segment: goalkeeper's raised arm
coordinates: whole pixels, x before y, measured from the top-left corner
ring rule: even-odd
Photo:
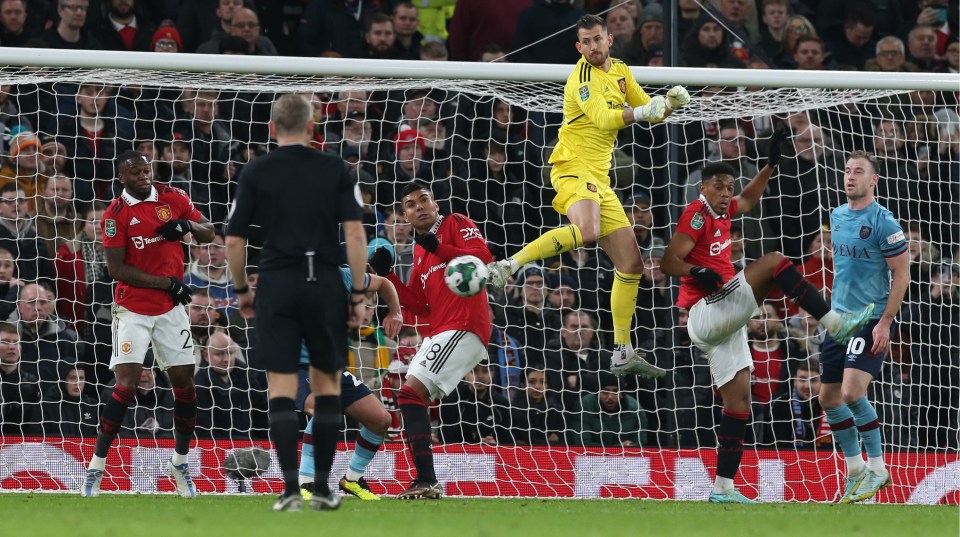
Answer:
[[[604,249],[616,267],[611,299],[615,344],[611,369],[616,375],[637,374],[650,377],[664,376],[665,371],[648,362],[643,353],[631,347],[631,327],[643,265],[638,247],[620,200],[611,187],[608,173],[618,130],[639,121],[660,122],[676,109],[689,103],[689,93],[681,86],[673,87],[665,96],[651,97],[641,88],[624,62],[609,57],[613,39],[602,18],[587,14],[578,20],[576,48],[582,56],[565,84],[563,106],[564,122],[560,129],[558,143],[549,160],[551,166],[551,183],[557,193],[552,205],[558,212],[568,217],[570,225],[548,231],[509,258],[488,265],[493,285],[503,287],[511,275],[524,265],[551,257],[595,241]]]

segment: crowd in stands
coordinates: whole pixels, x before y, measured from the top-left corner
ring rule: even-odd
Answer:
[[[679,283],[658,270],[677,210],[699,195],[700,168],[707,162],[726,161],[740,172],[738,190],[755,175],[764,140],[779,125],[791,129],[793,147],[761,203],[734,225],[732,250],[737,268],[775,249],[793,258],[810,281],[828,293],[832,280],[828,212],[841,202],[837,187],[846,153],[862,148],[880,159],[879,199],[901,220],[910,244],[911,285],[891,355],[875,388],[888,445],[909,449],[958,449],[960,421],[960,122],[956,93],[917,91],[884,99],[818,108],[782,117],[749,117],[622,130],[610,179],[621,195],[644,258],[635,339],[669,375],[657,381],[609,376],[611,262],[597,247],[583,248],[521,271],[503,292],[489,291],[494,325],[488,360],[477,366],[434,412],[437,442],[527,445],[710,447],[720,408],[704,355],[689,343],[685,311],[672,307]],[[666,38],[681,44],[677,66],[957,73],[960,56],[957,0],[734,0],[658,2],[589,0],[432,0],[427,4],[378,0],[0,0],[0,46],[151,52],[552,63],[575,64],[572,26],[582,14],[602,12],[614,37],[613,55],[635,65],[668,65]],[[112,157],[127,149],[141,150],[152,162],[155,180],[183,188],[211,222],[224,224],[243,164],[271,149],[267,125],[274,93],[60,82],[1,85],[0,95],[0,435],[94,436],[103,395],[111,385],[111,285],[101,242],[102,212],[120,190]],[[400,277],[406,281],[413,262],[412,230],[395,206],[401,188],[414,178],[431,184],[443,212],[463,212],[476,221],[498,259],[561,220],[552,209],[547,161],[562,117],[518,108],[501,99],[435,88],[388,90],[371,88],[309,93],[315,115],[315,147],[342,155],[360,185],[370,250],[389,245]],[[188,310],[197,362],[198,435],[207,438],[267,438],[266,376],[247,365],[256,352],[254,311],[237,307],[221,235],[208,245],[188,244],[184,280],[194,291]],[[753,371],[754,426],[748,442],[787,450],[830,444],[829,430],[816,398],[819,384],[816,360],[825,332],[810,315],[773,298],[749,324]],[[420,336],[412,327],[390,341],[378,327],[378,305],[371,297],[365,327],[352,335],[349,367],[395,411],[395,395]],[[168,380],[148,363],[121,436],[172,437],[173,397]],[[731,88],[694,88],[694,98],[720,97]],[[670,37],[668,15],[676,7],[679,33]],[[403,434],[396,414],[390,438]],[[256,286],[255,254],[249,282]],[[670,160],[671,142],[682,149]]]

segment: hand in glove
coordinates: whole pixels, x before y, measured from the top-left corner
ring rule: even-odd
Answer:
[[[674,111],[684,106],[689,103],[691,98],[687,90],[683,86],[677,85],[670,89],[667,93],[667,102]]]
[[[767,152],[767,160],[766,164],[775,169],[781,160],[782,151],[781,147],[783,142],[789,137],[790,133],[789,129],[782,128],[774,132],[770,140]]]
[[[371,269],[379,276],[387,276],[393,269],[394,260],[392,255],[387,248],[381,246],[372,253],[368,259],[368,263]]]
[[[183,236],[192,230],[191,224],[189,220],[173,220],[161,225],[158,229],[158,233],[162,235],[167,241],[177,241],[181,240]]]
[[[434,233],[428,231],[427,233],[417,234],[414,238],[415,243],[421,246],[429,252],[434,253],[440,245],[439,241]]]
[[[697,280],[700,284],[708,293],[712,293],[719,289],[723,286],[723,281],[721,275],[715,271],[709,268],[698,266],[693,266],[690,272],[691,276]]]
[[[633,109],[634,117],[636,122],[645,121],[660,121],[663,119],[666,112],[666,101],[664,97],[660,96],[655,96],[645,105]]]
[[[170,278],[170,282],[167,291],[173,298],[176,305],[185,305],[190,303],[192,298],[192,290],[184,284],[179,278]]]

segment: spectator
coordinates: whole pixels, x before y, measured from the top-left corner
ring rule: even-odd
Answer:
[[[530,0],[515,0],[508,2],[500,0],[496,3],[510,4],[509,8],[499,11],[504,15],[510,13],[509,23],[504,25],[502,20],[494,23],[503,25],[503,36],[507,38],[505,42],[498,39],[476,39],[475,47],[469,57],[460,57],[451,53],[452,59],[476,60],[481,55],[482,47],[492,42],[499,44],[503,50],[514,49],[509,61],[531,63],[549,63],[573,65],[582,57],[570,43],[577,41],[574,29],[579,18],[586,12],[570,0],[534,0],[531,5]],[[454,36],[451,26],[451,52],[454,50],[453,40]],[[459,0],[457,14],[464,2]],[[473,4],[490,3],[473,0]]]
[[[88,0],[57,0],[57,11],[59,22],[56,26],[52,26],[42,34],[41,38],[49,48],[60,49],[87,50],[98,50],[102,49],[101,43],[85,26],[89,10]]]
[[[348,355],[346,369],[355,376],[375,388],[381,374],[388,368],[391,355],[396,347],[396,342],[386,337],[383,330],[375,320],[375,316],[377,305],[377,293],[369,293],[363,297],[365,304],[365,312],[359,323],[359,330],[352,330],[349,337],[350,347]]]
[[[521,13],[534,2],[530,0],[458,0],[452,17],[448,23],[449,36],[447,40],[451,59],[455,61],[476,61],[480,58],[483,47],[491,43],[496,43],[506,51],[514,45],[515,34],[519,38],[522,26]],[[566,26],[565,24],[556,27],[550,33]]]
[[[733,224],[730,229],[731,247],[731,261],[736,272],[741,272],[752,259],[746,257],[745,252],[743,233],[742,229],[739,225]]]
[[[393,27],[393,23],[390,17],[382,13],[378,13],[372,16],[365,30],[364,37],[366,44],[366,58],[379,59],[399,59],[396,55],[397,52],[394,47],[396,42],[396,37]]]
[[[805,279],[813,284],[817,289],[822,290],[829,299],[833,285],[833,252],[831,238],[831,231],[824,225],[819,231],[813,234],[806,249],[807,256],[800,269]]]
[[[626,56],[623,60],[629,63],[637,63],[646,64],[649,58],[656,56],[655,52],[659,49],[662,58],[663,26],[663,10],[660,4],[652,3],[644,8],[639,20],[639,27],[635,37],[626,48]]]
[[[359,0],[312,0],[304,10],[294,37],[295,49],[301,54],[307,56],[321,56],[334,52],[345,58],[366,58],[366,47],[364,43],[364,35],[365,29],[373,15],[380,11],[376,3]]]
[[[31,283],[24,286],[20,290],[16,309],[10,315],[7,320],[18,325],[20,336],[22,367],[28,369],[40,378],[41,393],[60,382],[59,366],[74,364],[76,360],[76,351],[77,335],[61,320],[51,313],[52,302],[40,285]]]
[[[672,327],[672,320],[671,309],[674,302],[674,298],[670,279],[660,269],[660,263],[665,252],[664,247],[658,246],[645,251],[643,257],[644,267],[639,287],[637,317],[637,327],[641,329],[641,337],[645,340],[650,340],[663,331],[669,331]]]
[[[231,338],[244,349],[249,360],[251,362],[255,351],[250,342],[251,336],[255,327],[255,312],[253,307],[249,306],[245,306],[240,308],[236,308],[228,312],[227,317],[228,332]],[[255,296],[256,292],[256,288],[259,276],[259,268],[254,266],[247,267],[248,284],[251,290],[250,292]]]
[[[454,179],[452,187],[454,212],[468,214],[476,221],[495,257],[504,252],[508,234],[506,225],[507,221],[506,215],[517,190],[521,189],[523,185],[522,179],[512,174],[507,166],[508,159],[506,145],[495,139],[484,144],[481,154],[482,160],[474,158],[469,171]]]
[[[408,129],[398,133],[394,138],[395,161],[392,170],[387,170],[378,183],[377,190],[377,201],[379,205],[390,206],[399,201],[399,193],[406,184],[415,179],[423,181],[429,185],[433,178],[430,164],[424,160],[425,144],[423,137],[416,130]],[[438,200],[444,200],[450,196],[434,189]]]
[[[676,324],[673,331],[673,343],[672,348],[674,368],[674,395],[676,403],[676,419],[679,429],[679,445],[683,447],[706,448],[716,446],[716,436],[713,431],[715,420],[714,410],[717,409],[710,370],[706,356],[691,341],[687,327],[689,312],[682,308],[677,308],[678,312]]]
[[[15,246],[5,241],[0,242],[0,319],[6,319],[16,308],[17,298],[22,281],[16,278],[16,261],[13,253],[10,249],[15,249]]]
[[[596,336],[596,322],[586,311],[570,311],[565,315],[559,337],[548,342],[550,351],[545,354],[543,361],[535,361],[529,357],[531,348],[527,345],[528,364],[533,367],[542,368],[546,371],[547,383],[560,393],[564,411],[575,411],[579,408],[581,396],[585,393],[596,392],[600,387],[597,374],[601,371],[606,371],[609,365],[610,355],[600,350],[599,340]]]
[[[725,29],[725,35],[732,32],[730,42],[732,54],[745,64],[750,58],[748,46],[754,41],[759,38],[759,34],[755,31],[755,25],[753,33],[747,26],[747,21],[750,17],[753,8],[750,4],[755,3],[747,0],[719,0],[719,9],[722,18],[730,32]]]
[[[797,70],[823,70],[826,68],[824,64],[824,44],[818,37],[805,35],[798,38],[793,56],[794,62]]]
[[[768,62],[777,56],[781,50],[787,23],[789,10],[789,0],[763,0],[761,6],[763,27],[760,32],[760,37],[757,46]]]
[[[123,420],[121,430],[118,436],[122,438],[136,438],[140,440],[155,438],[173,438],[173,408],[175,403],[173,394],[165,375],[158,377],[153,367],[153,358],[151,354],[145,362],[136,391],[134,403],[130,407]],[[100,397],[101,401],[111,396],[113,384],[104,388]]]
[[[807,18],[802,15],[794,15],[788,19],[781,44],[780,52],[773,60],[780,68],[787,69],[791,69],[795,67],[794,54],[796,50],[797,41],[800,37],[808,35],[812,36],[819,37],[815,27]]]
[[[29,212],[28,200],[23,189],[17,183],[10,183],[0,189],[0,240],[6,240],[10,244],[15,245],[17,264],[17,275],[19,279],[26,281],[35,281],[38,277],[53,278],[54,274],[52,262],[52,257],[46,248],[46,242],[37,235],[35,220]]]
[[[31,434],[39,418],[40,390],[39,380],[34,369],[29,367],[23,367],[21,360],[20,336],[15,325],[7,322],[0,322],[0,431],[4,435],[18,435]]]
[[[29,211],[33,212],[36,207],[36,201],[45,189],[46,176],[43,174],[42,165],[39,158],[40,144],[39,138],[33,133],[21,128],[13,128],[9,143],[9,156],[0,172],[0,187],[13,183],[17,184],[23,190],[27,200]]]
[[[886,36],[878,41],[875,49],[876,53],[876,57],[867,61],[864,68],[867,71],[900,72],[916,72],[920,70],[917,66],[907,60],[905,54],[905,48],[902,40],[894,36]]]
[[[198,45],[210,39],[215,31],[226,35],[228,28],[223,26],[223,20],[231,21],[233,10],[243,7],[245,0],[219,0],[215,10],[211,9],[212,0],[184,0],[179,10],[176,26],[183,39],[184,46],[181,50],[191,52],[195,51]]]
[[[873,148],[877,159],[879,180],[877,184],[877,196],[887,201],[884,205],[902,222],[922,220],[920,198],[919,171],[914,163],[907,160],[907,155],[905,150],[906,138],[901,121],[881,120],[874,127]]]
[[[169,167],[169,177],[167,181],[170,186],[176,187],[186,191],[190,191],[191,181],[191,170],[192,150],[191,146],[184,138],[183,133],[174,133],[172,141],[167,144],[163,144],[160,153],[160,161]]]
[[[212,438],[247,439],[265,439],[268,431],[266,381],[263,372],[250,370],[243,364],[239,347],[225,332],[216,332],[209,338],[209,345],[202,350],[203,360],[195,379],[197,391],[197,431],[199,435]]]
[[[875,48],[875,41],[873,37],[874,27],[874,16],[870,11],[858,9],[849,11],[844,27],[842,39],[830,41],[828,46],[831,56],[831,62],[835,64],[850,66],[863,71],[867,61],[873,56]]]
[[[455,390],[441,401],[439,437],[441,442],[448,444],[457,443],[494,445],[511,443],[509,403],[499,392],[491,389],[491,378],[488,361],[484,360],[473,368]]]
[[[119,151],[128,147],[134,133],[128,133],[119,137],[117,121],[108,113],[108,108],[115,105],[112,101],[112,89],[98,83],[83,83],[79,86],[75,99],[77,116],[65,115],[61,116],[58,128],[58,138],[66,144],[68,153],[72,158],[72,165],[76,177],[74,187],[77,200],[84,203],[94,200],[111,201],[122,187],[116,181],[112,160]]]
[[[101,202],[92,202],[86,206],[81,215],[83,219],[77,221],[80,230],[77,236],[63,243],[57,251],[55,265],[57,273],[58,311],[61,318],[81,324],[84,322],[87,309],[92,305],[92,296],[88,292],[89,286],[97,282],[111,281],[106,268],[106,262],[101,233],[101,219],[107,207]]]
[[[150,44],[156,29],[146,17],[137,17],[139,9],[136,0],[105,0],[107,14],[99,22],[99,28],[95,34],[105,50],[126,51],[140,51],[145,52],[151,50]]]
[[[771,418],[768,431],[764,436],[764,444],[787,450],[813,448],[820,444],[826,433],[823,427],[826,423],[824,411],[819,403],[818,395],[820,390],[819,363],[817,359],[811,358],[800,362],[793,377],[790,390],[771,401]]]
[[[707,15],[701,15],[692,29],[684,38],[681,47],[684,65],[688,67],[737,68],[744,68],[745,64],[742,60],[731,53],[729,40],[723,28],[711,17]]]
[[[226,126],[217,116],[219,94],[215,91],[207,90],[184,89],[180,99],[181,119],[175,124],[174,133],[178,133],[191,143],[191,172],[192,186],[189,192],[192,201],[212,222],[219,223],[226,221],[228,200],[232,199],[231,191],[236,189],[235,182],[231,181],[232,174],[226,164],[230,161],[230,151],[231,139]]]
[[[504,50],[500,46],[495,43],[492,43],[483,48],[480,60],[478,60],[485,63],[494,62],[503,62],[505,63],[509,61]]]
[[[804,353],[808,356],[815,356],[819,354],[826,336],[826,329],[821,325],[817,319],[801,308],[796,313],[785,320],[788,338]]]
[[[86,374],[84,369],[71,365],[61,367],[61,381],[58,385],[45,393],[42,404],[42,428],[45,436],[60,437],[96,437],[99,420],[99,407],[97,399],[86,392]]]
[[[816,27],[825,39],[835,40],[842,38],[843,26],[849,12],[857,10],[869,11],[875,18],[875,32],[877,36],[894,35],[905,35],[909,29],[909,24],[912,18],[908,15],[910,0],[847,0],[842,2],[819,2],[816,8]],[[919,2],[913,1],[914,7]]]
[[[221,53],[220,47],[223,40],[229,37],[238,37],[243,39],[246,44],[245,54],[265,56],[277,56],[278,52],[272,42],[268,37],[261,35],[261,28],[258,16],[253,10],[243,7],[232,10],[231,20],[220,20],[226,32],[224,35],[220,35],[216,31],[210,40],[200,45],[197,50],[198,53],[213,54]]]
[[[191,337],[198,367],[202,359],[201,350],[209,345],[209,339],[212,334],[222,329],[219,322],[220,314],[214,307],[208,290],[203,288],[192,289],[191,303],[186,306],[190,322]]]
[[[209,28],[206,38],[195,43],[197,53],[209,53],[214,54],[218,53],[218,45],[220,40],[231,35],[233,17],[239,10],[244,9],[244,4],[243,0],[220,0],[217,8],[214,12],[217,18],[216,23],[209,23]],[[209,15],[209,10],[204,14]],[[209,6],[203,6],[208,10]]]
[[[557,334],[562,323],[558,313],[554,310],[545,308],[545,271],[537,265],[531,265],[522,269],[517,276],[517,285],[521,286],[519,303],[508,306],[506,311],[507,323],[507,333],[524,347],[527,364],[537,366],[544,364],[547,345]],[[552,383],[560,387],[563,383]]]
[[[946,51],[946,47],[951,38],[956,39],[958,30],[957,2],[949,0],[921,0],[918,2],[919,12],[916,21],[917,25],[929,26],[935,30],[937,41],[936,56],[943,56]]]
[[[0,134],[9,137],[13,135],[18,126],[20,126],[19,130],[31,130],[31,123],[21,114],[17,98],[11,99],[11,93],[13,86],[9,84],[4,84],[0,86]],[[9,144],[10,139],[5,139],[5,144]]]
[[[394,208],[389,209],[385,217],[385,221],[384,225],[387,239],[391,242],[395,251],[395,271],[402,282],[408,282],[410,271],[412,270],[413,256],[413,249],[414,243],[412,237],[412,226],[404,220],[401,211]]]
[[[525,372],[523,390],[516,392],[511,402],[512,428],[513,443],[520,446],[565,445],[565,419],[559,403],[547,384],[545,372],[541,369],[527,368]]]
[[[549,307],[559,311],[563,315],[578,308],[576,284],[574,279],[565,275],[551,274],[547,282],[549,290],[547,299]]]
[[[42,136],[40,140],[41,144],[39,157],[40,167],[48,175],[62,174],[70,177],[74,176],[71,168],[68,164],[68,156],[66,146],[52,136]],[[73,195],[72,182],[71,180],[71,200]]]
[[[601,371],[599,375],[599,390],[595,393],[588,393],[582,397],[579,427],[572,435],[579,438],[570,442],[574,445],[593,446],[609,448],[620,447],[641,447],[645,445],[647,424],[645,415],[640,412],[640,405],[634,397],[621,392],[620,383],[616,377],[607,371]]]
[[[177,29],[170,21],[166,21],[160,25],[154,33],[151,39],[149,50],[154,52],[165,53],[175,53],[184,52],[184,46]]]
[[[448,61],[449,57],[448,51],[445,44],[438,42],[429,42],[421,45],[419,59],[423,61]]]
[[[610,49],[610,55],[617,58],[625,58],[625,50],[637,31],[636,21],[627,8],[623,6],[611,8],[606,14],[605,19],[608,32],[614,39],[613,44]]]
[[[488,356],[491,362],[491,369],[492,383],[501,394],[509,397],[523,386],[523,371],[526,364],[523,346],[505,332],[507,331],[494,321],[488,348]],[[492,305],[490,319],[496,319]]]
[[[826,143],[821,128],[810,123],[794,135],[795,158],[785,158],[780,170],[778,181],[772,185],[775,194],[779,194],[781,218],[775,225],[779,224],[780,229],[775,231],[773,237],[781,236],[778,249],[792,259],[801,259],[804,255],[802,239],[819,231],[826,217],[825,206],[828,200],[820,189],[837,184],[836,167],[832,159],[833,155]]]
[[[936,59],[936,53],[937,39],[935,31],[929,26],[916,26],[908,33],[907,48],[908,54],[907,59],[922,71],[930,72],[934,71],[940,66],[940,62]]]
[[[391,19],[396,39],[392,56],[397,59],[414,60],[421,59],[421,43],[425,37],[418,30],[419,21],[417,8],[409,1],[399,1],[394,7]]]
[[[74,239],[82,226],[73,204],[74,198],[73,188],[71,179],[63,175],[53,175],[47,179],[41,198],[37,204],[35,221],[38,236],[46,240],[46,247],[48,252],[57,252],[63,244]]]
[[[0,39],[4,47],[23,47],[32,36],[29,32],[25,31],[27,19],[27,0],[3,0],[0,4]]]
[[[697,20],[701,17],[702,11],[702,6],[699,0],[677,0],[676,7],[679,15],[677,18],[677,36],[685,36],[694,26]]]
[[[760,312],[748,321],[747,330],[753,364],[751,376],[752,403],[758,440],[762,439],[762,431],[758,424],[769,420],[769,404],[772,399],[781,395],[786,389],[793,361],[808,358],[786,336],[783,323],[775,306],[769,302],[765,302],[760,308]]]
[[[225,244],[223,234],[217,230],[210,244],[192,244],[191,249],[191,257],[194,261],[189,265],[183,279],[184,283],[192,289],[206,289],[211,300],[211,307],[220,310],[227,310],[235,307],[237,298],[233,291],[233,282],[226,263]]]

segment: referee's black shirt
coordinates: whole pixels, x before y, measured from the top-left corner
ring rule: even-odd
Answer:
[[[277,270],[301,266],[305,259],[305,252],[313,250],[316,266],[339,267],[341,255],[339,222],[362,219],[361,200],[355,182],[346,169],[344,161],[339,157],[307,146],[290,145],[278,148],[252,161],[241,170],[235,204],[227,229],[227,235],[249,238],[252,224],[263,226],[258,234],[263,240],[259,266],[261,271]]]

